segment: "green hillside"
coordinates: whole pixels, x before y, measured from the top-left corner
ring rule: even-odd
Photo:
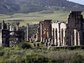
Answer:
[[[38,23],[40,21],[47,19],[52,19],[52,21],[56,22],[58,20],[59,21],[66,22],[68,18],[68,16],[70,12],[66,11],[60,11],[62,10],[58,11],[48,11],[50,10],[46,11],[37,12],[29,13],[18,13],[11,15],[0,15],[0,21],[4,21],[3,20],[7,21],[8,20],[12,22],[12,20],[19,20],[20,21],[21,19],[21,25],[25,25],[26,23],[30,23],[30,24],[34,23]],[[84,13],[83,14],[84,16]]]
[[[12,14],[20,12],[24,13],[37,12],[45,10],[65,10],[70,11],[71,10],[80,11],[84,11],[84,5],[79,4],[72,2],[71,2],[67,0],[0,0],[0,14]]]
[[[38,23],[40,21],[47,19],[52,19],[54,21],[58,21],[56,20],[63,21],[67,21],[67,17],[69,14],[69,12],[65,11],[42,11],[40,12],[29,13],[23,14],[25,13],[19,13],[11,15],[0,15],[0,21],[5,20],[5,21],[9,20],[13,21],[11,20],[23,20],[21,21],[22,25],[23,25],[27,23]]]

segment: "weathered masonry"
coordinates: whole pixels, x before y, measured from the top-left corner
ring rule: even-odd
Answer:
[[[52,20],[46,20],[42,21],[38,24],[32,24],[34,25],[27,24],[27,26],[25,27],[19,27],[19,23],[5,23],[3,20],[3,23],[0,23],[0,46],[5,46],[10,47],[8,46],[16,44],[25,40],[26,41],[30,41],[35,42],[33,41],[37,42],[36,41],[45,43],[46,46],[50,46],[63,47],[67,47],[80,46],[84,46],[84,19],[82,13],[81,15],[81,11],[72,11],[69,16],[68,19],[68,23],[62,22],[52,22]]]
[[[46,42],[46,44],[51,41],[52,36],[52,32],[50,31],[52,31],[51,20],[45,20],[39,23],[39,37],[41,38],[39,38],[41,42]]]
[[[81,16],[81,11],[72,11],[69,16],[68,21],[66,32],[66,41],[68,46],[77,46],[84,45],[84,20],[82,14]]]
[[[58,46],[66,46],[65,37],[66,25],[67,24],[63,23],[58,22],[56,23],[52,23],[52,41],[53,45]]]
[[[9,46],[13,46],[20,42],[24,40],[24,30],[23,30],[19,27],[19,23],[5,23],[5,22],[4,20],[1,24],[0,22],[0,46],[9,47]]]
[[[68,19],[68,23],[60,22],[56,22],[54,23],[50,21],[52,20],[45,20],[39,23],[39,27],[38,31],[39,29],[38,33],[39,31],[38,35],[40,38],[39,37],[40,42],[43,42],[47,44],[48,45],[53,45],[59,47],[75,46],[83,46],[84,44],[84,23],[83,14],[82,16],[81,11],[72,11],[69,16]]]

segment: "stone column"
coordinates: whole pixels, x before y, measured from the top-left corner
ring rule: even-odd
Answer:
[[[55,32],[56,34],[56,47],[58,45],[57,40],[57,36],[58,38],[57,33],[57,27]]]
[[[43,28],[42,30],[43,26],[42,28],[42,23],[40,23],[40,39],[42,43],[43,41]]]
[[[80,34],[79,33],[81,32],[78,32],[78,46],[80,46]]]
[[[64,36],[64,31],[63,30],[65,29],[61,28],[60,33],[60,38],[61,46],[63,46],[63,42]]]
[[[56,29],[54,29],[54,45],[56,45]]]
[[[28,38],[29,34],[29,24],[27,24],[27,30],[26,28],[27,33],[26,37],[27,39],[25,40],[29,41],[29,36]]]
[[[54,28],[52,28],[52,44],[54,44]]]
[[[74,28],[74,45],[76,46],[77,45],[76,40],[76,30]]]
[[[66,45],[65,42],[65,28],[61,28],[60,32],[60,36],[61,46],[65,46]]]
[[[60,46],[60,23],[58,23],[57,35],[58,37],[57,38],[58,42],[58,46]]]
[[[63,46],[65,46],[66,45],[65,40],[65,28],[63,31]]]
[[[3,20],[1,27],[3,30],[4,28],[4,22]]]
[[[0,46],[2,46],[2,31],[0,29]]]
[[[62,39],[63,35],[62,33],[62,29],[60,29],[60,43],[62,43]]]

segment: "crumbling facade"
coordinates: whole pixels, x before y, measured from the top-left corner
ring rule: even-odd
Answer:
[[[0,23],[0,46],[5,46],[9,47],[11,45],[16,44],[20,42],[26,40],[24,41],[29,41],[33,42],[31,41],[35,42],[33,41],[37,42],[36,41],[45,43],[47,47],[48,46],[53,46],[51,45],[58,47],[67,47],[71,46],[69,47],[76,46],[84,46],[84,21],[83,17],[81,13],[81,11],[72,11],[69,16],[68,19],[68,23],[60,22],[52,22],[52,20],[46,20],[42,21],[38,24],[32,24],[34,25],[27,24],[27,26],[25,27],[19,27],[19,23],[14,24],[6,23],[3,21],[3,23]]]
[[[84,34],[83,36],[84,32],[83,29],[84,31],[84,27],[82,26],[84,26],[84,22],[83,17],[81,14],[81,11],[72,11],[69,16],[68,21],[66,32],[66,41],[68,46],[77,46],[84,45]]]
[[[59,22],[53,23],[50,22],[52,21],[45,20],[41,22],[40,21],[39,28],[39,33],[41,34],[38,34],[40,38],[39,38],[41,42],[44,42],[48,44],[48,42],[51,46],[52,45],[59,47],[75,46],[83,46],[84,44],[84,21],[83,17],[81,13],[81,11],[72,11],[69,16],[68,21],[68,23]]]
[[[46,42],[47,43],[51,41],[52,35],[52,31],[51,20],[45,20],[41,22],[40,21],[39,26],[40,27],[39,30],[40,30],[39,33],[40,38],[39,38],[41,42]]]
[[[58,46],[58,47],[61,46],[66,46],[65,37],[66,25],[65,23],[58,22],[56,23],[52,23],[52,41],[53,45]]]
[[[23,36],[24,38],[24,31],[19,28],[19,23],[13,24],[15,23],[11,24],[13,23],[5,23],[5,21],[3,21],[0,26],[0,46],[5,46],[6,47],[13,46],[18,43],[22,41],[23,40],[24,40]]]

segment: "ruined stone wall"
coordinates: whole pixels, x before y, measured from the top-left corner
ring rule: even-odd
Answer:
[[[7,47],[11,46],[13,44],[17,44],[17,43],[22,41],[23,39],[24,41],[24,31],[20,29],[19,28],[19,23],[6,23],[4,20],[1,24],[1,28],[0,31],[1,29],[0,34],[0,43],[2,46]],[[1,43],[2,43],[3,44],[1,44]]]
[[[69,16],[68,21],[66,32],[66,41],[68,46],[77,46],[84,45],[82,44],[83,40],[83,34],[82,36],[83,32],[83,27],[82,22],[83,24],[83,16],[81,15],[81,11],[72,11]]]
[[[53,45],[58,46],[66,46],[65,37],[66,25],[66,23],[62,23],[58,22],[56,23],[52,23],[52,41]]]
[[[40,29],[40,41],[43,42],[47,42],[51,40],[52,36],[52,31],[51,33],[52,29],[51,24],[51,20],[45,20],[39,23],[40,27],[39,31]]]
[[[9,32],[10,31],[5,29],[3,30],[2,31],[2,46],[7,47],[9,47],[10,46],[9,41],[9,36],[10,38]]]

